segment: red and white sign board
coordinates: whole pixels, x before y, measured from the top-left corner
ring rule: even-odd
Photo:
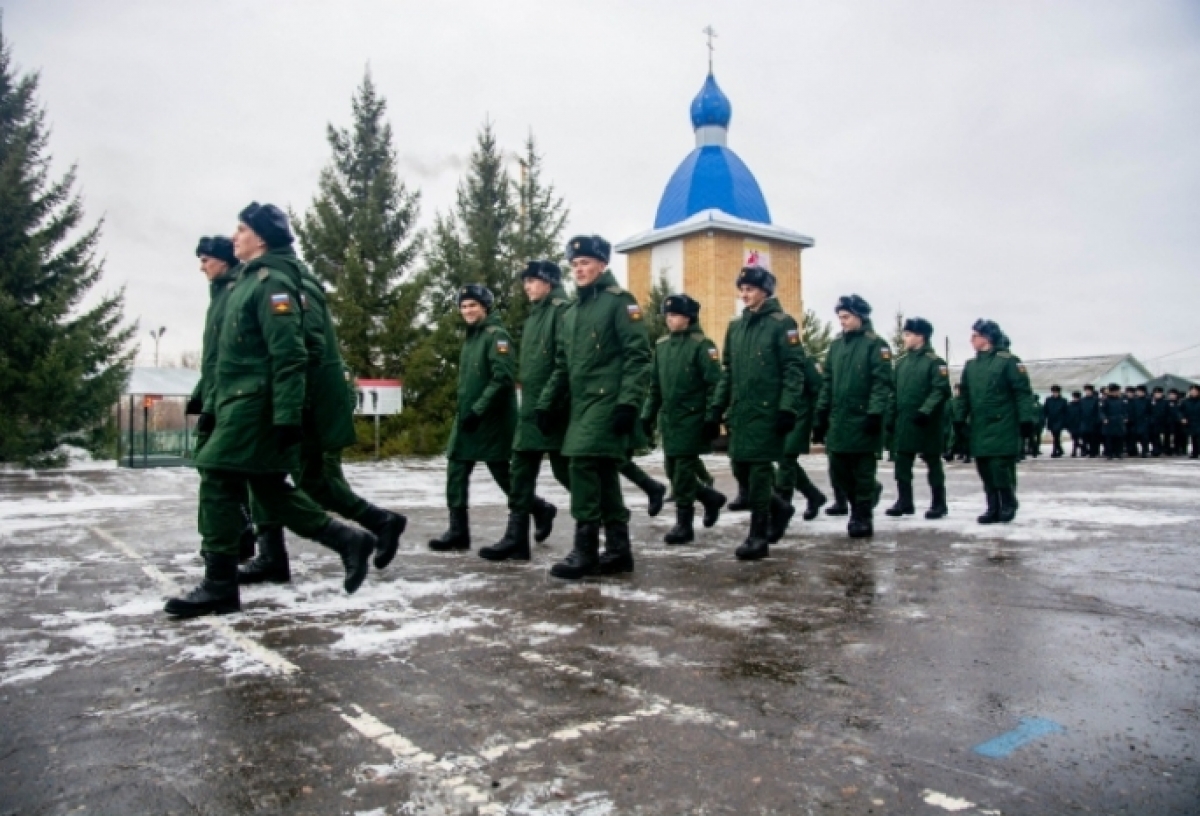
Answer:
[[[357,403],[355,414],[362,416],[387,416],[401,413],[403,403],[402,394],[403,390],[402,381],[387,379],[360,379],[356,381]]]

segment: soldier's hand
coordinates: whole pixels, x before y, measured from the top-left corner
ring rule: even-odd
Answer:
[[[212,432],[216,425],[216,418],[214,414],[208,413],[200,413],[196,424],[195,429],[198,434],[207,434]]]
[[[865,418],[863,425],[864,432],[870,435],[875,435],[880,434],[882,427],[882,416],[879,414],[868,414]]]
[[[1020,423],[1021,434],[1026,437],[1033,435],[1034,429],[1034,423],[1027,421],[1025,421]]]
[[[913,419],[915,425],[920,428],[926,428],[930,422],[930,416],[927,414],[918,412]]]
[[[614,410],[612,428],[614,433],[618,435],[626,435],[633,431],[637,417],[637,410],[634,406],[628,405],[618,405]]]
[[[303,438],[303,433],[300,426],[286,425],[278,425],[274,427],[276,439],[277,450],[281,453],[285,452],[292,447],[299,444]]]
[[[704,422],[702,429],[702,436],[707,441],[715,440],[720,437],[721,427],[721,423],[717,420],[709,420]]]
[[[788,435],[795,427],[797,422],[797,418],[795,414],[789,411],[779,410],[776,415],[775,428],[777,435],[784,436]]]
[[[202,413],[203,407],[203,401],[198,397],[194,397],[189,399],[184,410],[186,415],[198,415]]]
[[[460,419],[460,426],[463,431],[469,433],[473,432],[478,429],[482,421],[482,417],[473,411],[470,411]]]
[[[542,434],[547,435],[551,433],[554,428],[554,418],[552,412],[545,410],[537,409],[534,414],[535,423],[538,429]]]

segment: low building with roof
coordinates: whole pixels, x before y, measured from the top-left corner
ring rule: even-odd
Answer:
[[[194,420],[185,414],[186,403],[200,379],[200,371],[186,368],[136,367],[131,369],[129,381],[122,392],[122,398],[116,409],[118,432],[118,466],[141,468],[184,466],[190,464],[195,443]]]

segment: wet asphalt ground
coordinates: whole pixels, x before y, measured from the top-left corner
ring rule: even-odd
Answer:
[[[1200,463],[1182,460],[1106,462],[1043,459],[1021,465],[1021,513],[1011,526],[976,526],[983,499],[971,467],[950,468],[951,517],[938,522],[881,515],[894,496],[888,465],[874,540],[854,543],[844,536],[844,519],[797,520],[766,562],[745,565],[732,559],[749,517],[731,513],[687,548],[662,545],[673,509],[652,520],[629,484],[637,568],[632,576],[570,584],[548,578],[546,568],[569,549],[571,528],[562,491],[547,482],[544,493],[563,509],[554,535],[529,564],[492,565],[473,555],[430,554],[423,543],[444,528],[441,463],[432,460],[349,467],[350,479],[371,499],[411,514],[400,557],[350,598],[340,591],[340,563],[313,544],[292,539],[293,584],[245,589],[241,615],[171,622],[158,612],[166,593],[197,581],[194,472],[104,470],[0,474],[0,814],[626,814],[1200,814]],[[476,548],[500,537],[506,515],[498,491],[477,473],[472,524]],[[733,492],[727,465],[710,459],[719,487]],[[822,459],[803,462],[822,487],[828,484]]]

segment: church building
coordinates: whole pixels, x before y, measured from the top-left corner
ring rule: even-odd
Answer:
[[[701,320],[708,336],[722,344],[729,321],[741,312],[734,283],[742,266],[756,264],[772,271],[778,281],[776,294],[784,310],[800,321],[803,314],[801,252],[815,244],[810,237],[772,223],[769,208],[758,183],[746,164],[726,145],[733,106],[717,84],[710,67],[705,83],[691,104],[691,120],[695,135],[695,148],[672,174],[660,200],[652,229],[618,243],[615,248],[628,256],[628,290],[643,304],[647,303],[653,286],[665,277],[672,292],[685,292],[702,302]]]

